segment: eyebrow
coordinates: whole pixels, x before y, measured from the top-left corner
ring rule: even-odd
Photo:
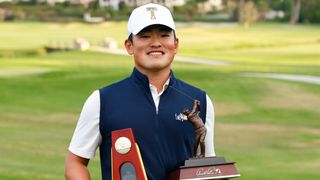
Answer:
[[[161,33],[162,31],[171,32],[173,30],[171,28],[164,26],[165,27],[161,27],[160,29]]]

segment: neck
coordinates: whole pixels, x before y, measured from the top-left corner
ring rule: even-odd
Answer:
[[[156,87],[158,92],[160,92],[162,89],[166,81],[169,79],[170,75],[170,68],[165,70],[148,72],[142,71],[138,68],[139,71],[144,74],[148,77],[149,83]]]
[[[160,92],[161,92],[165,83],[168,79],[170,75],[170,73],[166,74],[168,75],[162,77],[158,76],[148,76],[149,82],[150,84],[154,85],[157,89],[158,94]]]

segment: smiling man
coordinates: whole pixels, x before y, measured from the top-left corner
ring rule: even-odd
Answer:
[[[128,38],[124,44],[128,53],[133,56],[135,66],[131,75],[125,79],[95,91],[91,95],[84,104],[79,120],[70,144],[65,167],[65,175],[67,179],[91,179],[87,167],[90,159],[93,158],[98,147],[100,148],[101,169],[103,180],[111,179],[111,131],[132,127],[141,152],[141,155],[148,179],[166,180],[167,174],[179,167],[187,159],[193,156],[193,148],[195,132],[194,127],[182,113],[185,108],[192,109],[195,100],[200,101],[200,116],[207,131],[205,138],[205,156],[215,156],[213,139],[214,135],[214,114],[212,102],[205,92],[176,78],[171,69],[171,64],[179,47],[179,40],[176,36],[175,25],[171,13],[167,8],[157,4],[150,3],[137,8],[131,13],[128,23]]]

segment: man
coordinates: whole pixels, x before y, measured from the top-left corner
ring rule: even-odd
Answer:
[[[131,13],[128,23],[128,38],[124,44],[128,53],[133,56],[135,67],[130,77],[96,91],[89,97],[85,103],[72,139],[70,144],[65,167],[65,175],[67,179],[91,179],[87,167],[89,160],[94,157],[97,148],[100,147],[101,170],[103,179],[111,179],[111,131],[132,127],[141,152],[141,156],[144,164],[148,179],[165,179],[168,173],[182,165],[184,161],[192,156],[195,132],[192,125],[182,113],[185,108],[192,109],[194,100],[200,100],[200,116],[204,121],[207,132],[205,140],[206,146],[205,156],[215,156],[213,141],[214,111],[211,101],[204,91],[187,84],[176,78],[171,70],[171,64],[178,49],[179,41],[175,34],[175,25],[170,11],[165,7],[150,3],[137,8]]]

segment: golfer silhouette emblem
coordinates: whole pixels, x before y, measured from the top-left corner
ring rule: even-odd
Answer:
[[[146,11],[150,11],[151,17],[151,19],[156,19],[155,12],[157,9],[156,7],[150,7],[146,8],[148,10]]]

